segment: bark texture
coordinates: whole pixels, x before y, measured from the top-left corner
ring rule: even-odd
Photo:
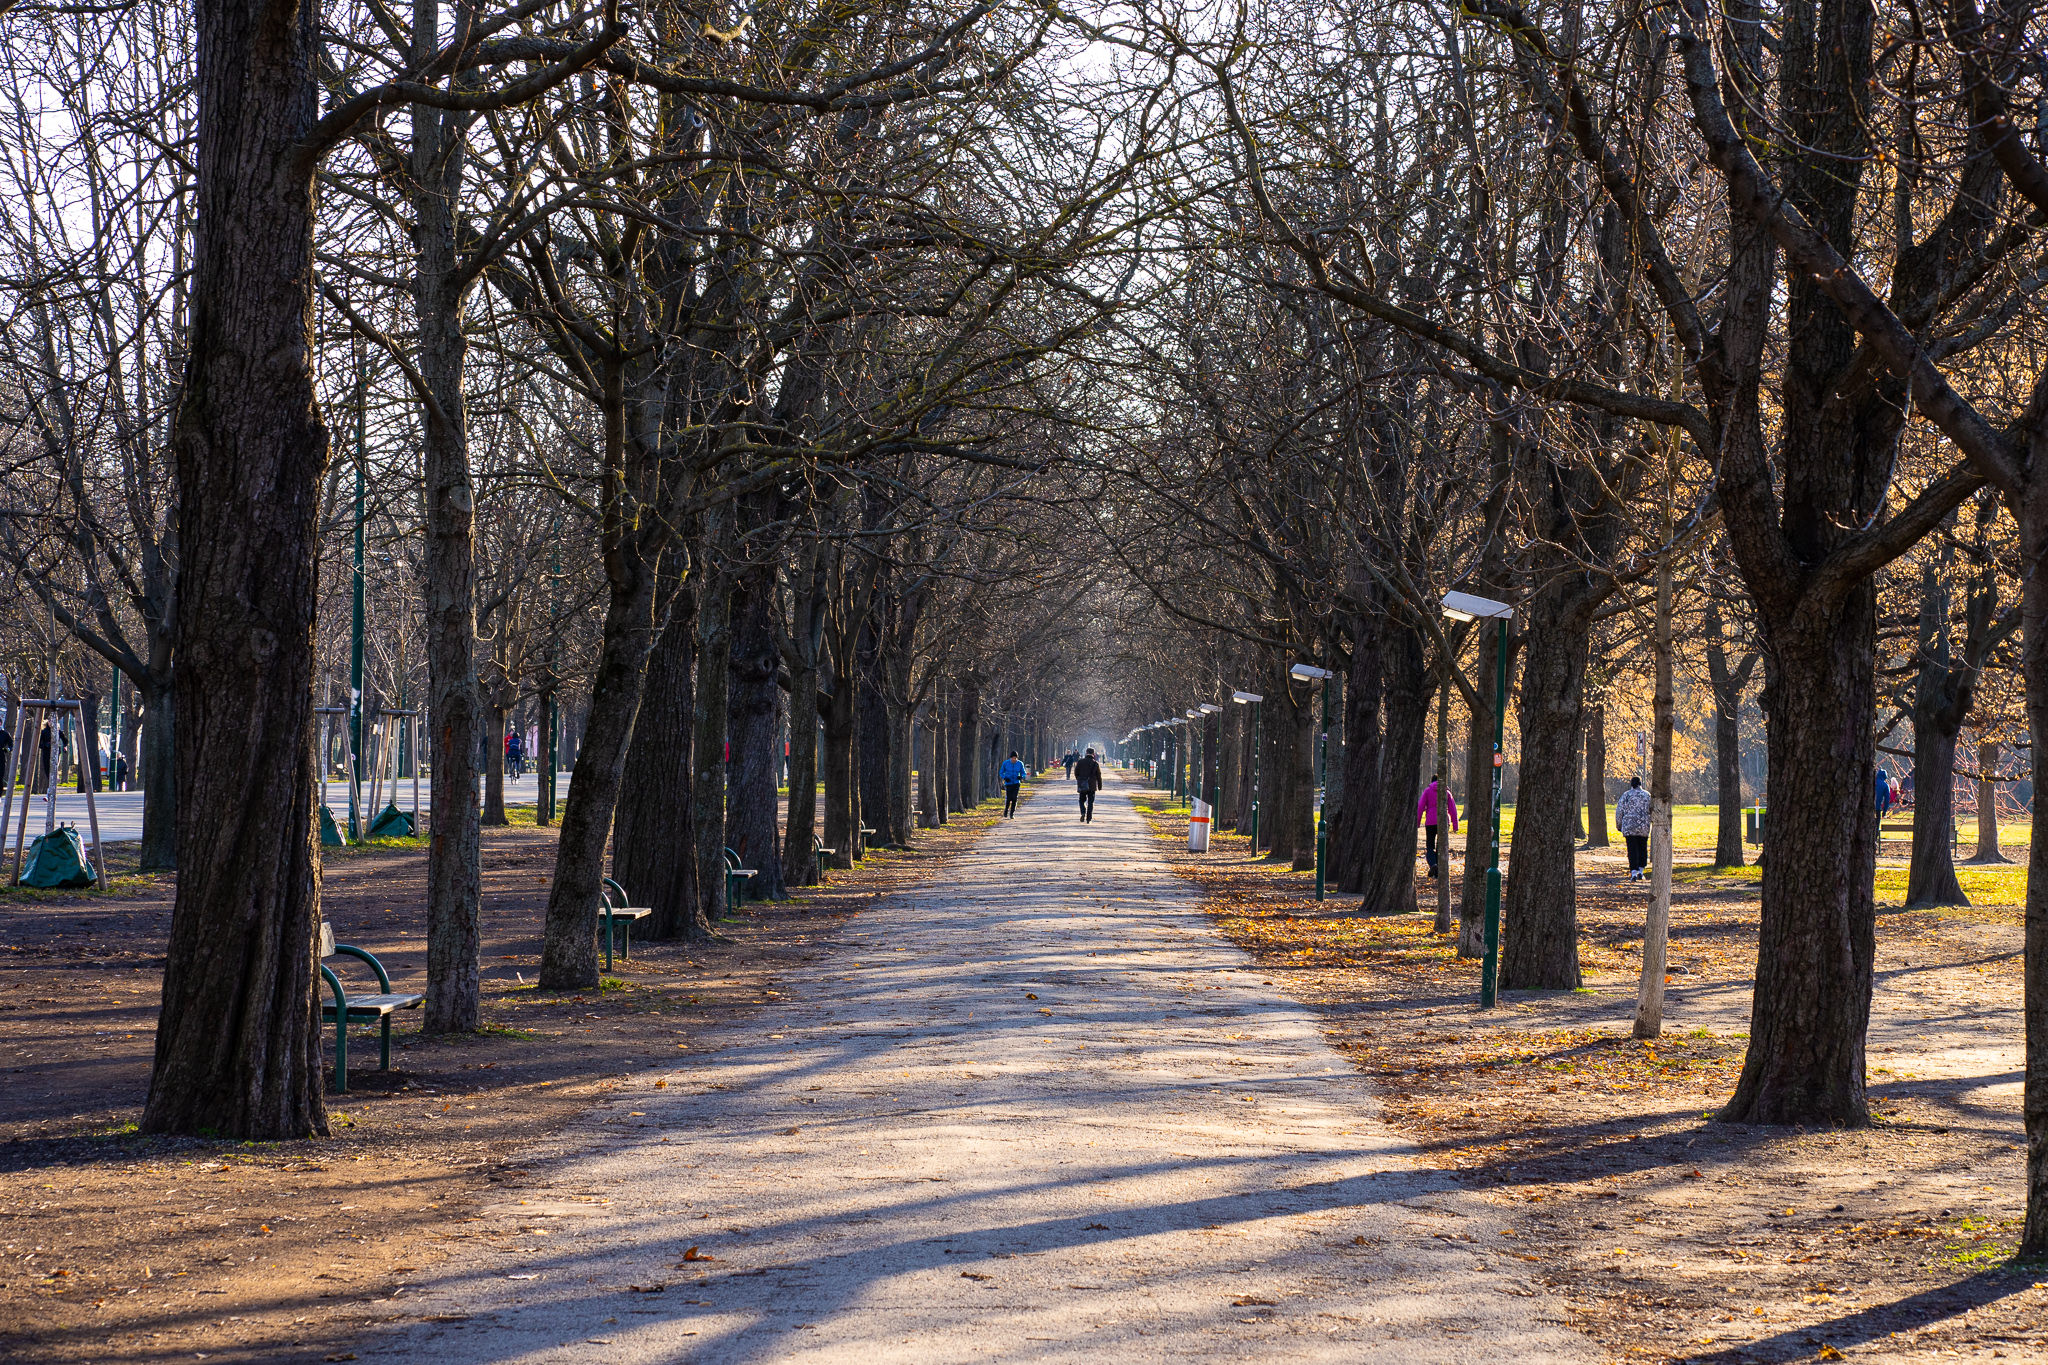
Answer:
[[[312,361],[313,178],[297,152],[316,115],[317,10],[310,6],[242,0],[198,0],[195,7],[197,125],[195,180],[198,207],[187,368],[174,433],[181,567],[174,680],[184,708],[176,733],[176,780],[187,805],[178,827],[178,877],[144,1131],[261,1140],[297,1139],[326,1130],[314,985],[320,899],[316,857],[313,686],[317,519],[329,440],[316,408]]]
[[[1521,738],[1513,849],[1504,891],[1500,978],[1501,989],[1575,989],[1582,984],[1577,949],[1575,844],[1572,815],[1576,804],[1576,740],[1582,721],[1583,688],[1590,645],[1590,594],[1562,589],[1538,594],[1531,603],[1518,708]]]
[[[1412,913],[1418,909],[1416,886],[1416,809],[1420,795],[1420,772],[1426,738],[1431,691],[1422,640],[1412,626],[1390,623],[1385,631],[1384,672],[1384,737],[1380,757],[1379,795],[1371,828],[1372,854],[1364,886],[1361,913],[1371,915]],[[1440,847],[1447,858],[1449,828],[1440,828]]]
[[[624,768],[612,842],[613,876],[636,904],[653,910],[646,932],[656,939],[708,939],[711,931],[703,912],[697,847],[692,760],[695,736],[696,595],[688,582],[668,582],[666,620],[648,661],[641,704]]]

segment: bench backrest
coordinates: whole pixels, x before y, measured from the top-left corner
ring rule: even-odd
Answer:
[[[738,870],[741,866],[741,858],[728,846],[722,851],[728,870]]]

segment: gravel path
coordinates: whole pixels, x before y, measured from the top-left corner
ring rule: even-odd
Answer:
[[[536,1167],[541,1185],[488,1210],[457,1258],[399,1296],[417,1316],[360,1348],[364,1360],[626,1362],[1079,1360],[1467,1362],[1511,1345],[1518,1365],[1598,1358],[1523,1271],[1487,1206],[1415,1163],[1409,1146],[1378,1124],[1370,1089],[1324,1042],[1313,1019],[1208,927],[1189,888],[1168,872],[1120,788],[1106,792],[1094,824],[1078,824],[1065,783],[1049,782],[954,865],[947,879],[860,914],[836,950],[785,983],[788,999],[680,1071],[641,1075],[567,1136],[565,1155]]]

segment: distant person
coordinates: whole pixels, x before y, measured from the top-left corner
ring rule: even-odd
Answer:
[[[1101,767],[1095,756],[1095,752],[1091,746],[1075,764],[1072,771],[1077,787],[1081,822],[1092,822],[1096,794],[1103,785],[1103,775]]]
[[[1005,795],[1004,818],[1014,818],[1019,797],[1021,784],[1027,775],[1027,770],[1017,751],[1012,751],[999,769],[999,780],[1003,786]]]
[[[1651,805],[1649,793],[1642,788],[1639,777],[1631,777],[1629,789],[1622,793],[1615,806],[1615,824],[1626,840],[1631,880],[1642,880],[1648,860],[1648,847],[1651,830]]]
[[[1069,779],[1073,777],[1073,771],[1080,759],[1080,754],[1070,749],[1063,757],[1062,761]]]
[[[1909,771],[1900,775],[1895,784],[1895,804],[1901,807],[1909,807],[1915,805],[1915,787],[1912,773]],[[4,750],[0,750],[0,761],[4,761]]]
[[[506,767],[507,775],[515,778],[523,776],[524,741],[518,730],[512,730],[506,736]]]
[[[114,761],[113,767],[115,775],[115,790],[124,791],[128,790],[129,772],[129,763],[125,755],[117,755]],[[0,755],[0,762],[4,762],[4,755]]]
[[[1881,767],[1875,771],[1874,783],[1875,808],[1880,821],[1888,814],[1892,804],[1892,790],[1888,773]]]
[[[38,746],[39,750],[39,766],[36,771],[36,782],[31,786],[31,790],[38,786],[53,785],[52,773],[53,733],[52,727],[46,722],[41,727]]]
[[[1430,877],[1440,876],[1439,843],[1439,826],[1443,816],[1447,815],[1450,833],[1457,833],[1459,826],[1459,815],[1454,796],[1444,784],[1442,774],[1437,773],[1422,794],[1417,806],[1417,822],[1424,825],[1426,836],[1426,857]],[[1443,849],[1447,856],[1448,840],[1446,835]],[[1439,802],[1444,808],[1440,815]]]
[[[12,734],[0,723],[0,773],[6,773],[12,746]]]

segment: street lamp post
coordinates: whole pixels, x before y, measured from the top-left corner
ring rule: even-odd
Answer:
[[[1330,717],[1330,682],[1336,675],[1330,670],[1303,663],[1290,664],[1289,676],[1297,681],[1318,683],[1322,693],[1322,720],[1318,743],[1318,775],[1315,858],[1316,901],[1325,900],[1327,835],[1326,808],[1327,776],[1327,746]]]
[[[1209,765],[1216,762],[1219,736],[1212,736],[1208,727],[1208,717],[1221,712],[1223,708],[1217,704],[1205,702],[1198,705],[1202,718],[1204,746],[1204,757],[1201,773],[1201,785],[1205,793],[1203,799],[1210,805],[1212,822],[1218,803],[1217,783],[1210,780],[1211,769]]]
[[[1187,751],[1188,759],[1182,795],[1191,803],[1198,798],[1194,793],[1200,789],[1203,747],[1203,737],[1198,734],[1197,725],[1201,714],[1198,710],[1190,709],[1184,712],[1183,720],[1187,733]]]
[[[1445,594],[1441,605],[1444,616],[1461,621],[1494,620],[1497,628],[1496,655],[1495,741],[1490,772],[1491,847],[1487,874],[1484,931],[1485,950],[1482,968],[1480,1007],[1485,1010],[1496,1005],[1500,930],[1501,880],[1499,866],[1500,846],[1501,769],[1503,764],[1504,728],[1507,685],[1507,627],[1513,611],[1509,604],[1456,591]],[[1448,838],[1444,842],[1446,869],[1448,864]]]
[[[1233,703],[1251,705],[1252,735],[1251,741],[1253,786],[1250,817],[1250,831],[1253,857],[1258,853],[1260,801],[1261,792],[1260,779],[1261,712],[1262,695],[1237,689],[1232,696]]]

